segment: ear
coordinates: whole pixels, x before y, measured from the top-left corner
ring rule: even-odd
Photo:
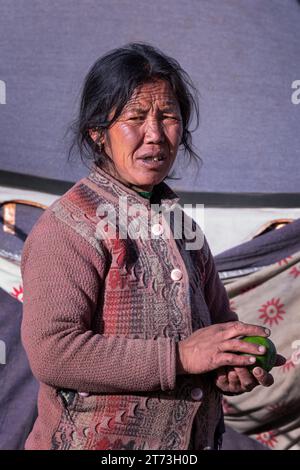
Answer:
[[[96,128],[92,128],[94,129],[89,129],[89,134],[91,138],[95,143],[99,145],[100,144],[104,145],[104,133],[100,131]]]

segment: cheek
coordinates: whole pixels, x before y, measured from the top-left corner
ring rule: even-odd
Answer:
[[[137,127],[123,125],[122,127],[121,125],[118,134],[118,136],[116,136],[116,145],[117,145],[122,148],[126,152],[124,153],[129,153],[134,150],[139,144],[141,140],[141,136],[140,135],[141,133],[139,128]]]
[[[173,148],[174,147],[175,148],[179,146],[182,138],[182,126],[178,124],[179,125],[170,126],[170,127],[167,134],[168,136],[168,138]]]

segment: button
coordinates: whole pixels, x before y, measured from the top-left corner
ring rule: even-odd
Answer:
[[[78,392],[79,396],[84,397],[88,397],[89,395],[89,393],[87,392]]]
[[[172,280],[177,281],[179,281],[182,277],[182,273],[180,269],[173,269],[171,272],[171,276]]]
[[[191,390],[191,395],[192,399],[196,401],[200,401],[202,399],[203,395],[203,393],[201,389],[199,388],[195,388]]]
[[[158,236],[159,236],[163,234],[164,230],[163,226],[161,224],[157,223],[158,224],[154,224],[151,229],[153,235]]]

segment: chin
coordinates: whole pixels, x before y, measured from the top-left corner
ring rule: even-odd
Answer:
[[[154,186],[157,185],[162,182],[167,175],[165,173],[163,174],[156,174],[145,178],[141,178],[140,185]]]
[[[164,178],[155,178],[157,179],[148,180],[140,182],[137,184],[138,186],[146,190],[147,187],[149,191],[151,187],[151,189],[155,186],[159,184],[163,179]]]

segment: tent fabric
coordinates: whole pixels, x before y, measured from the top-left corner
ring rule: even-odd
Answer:
[[[8,450],[23,449],[25,441],[37,416],[37,404],[38,384],[31,371],[26,354],[21,342],[20,331],[22,316],[23,289],[20,268],[20,257],[24,241],[36,221],[43,212],[41,208],[17,204],[14,207],[15,222],[12,228],[15,234],[4,231],[8,224],[4,222],[3,206],[0,221],[0,357],[0,380],[1,384],[0,395],[0,450]]]
[[[268,326],[272,331],[271,337],[279,352],[288,358],[286,365],[272,370],[276,384],[270,388],[259,387],[249,393],[234,397],[224,397],[223,405],[226,427],[229,431],[225,440],[225,448],[230,449],[250,445],[240,439],[245,434],[270,449],[300,449],[300,424],[299,417],[300,405],[299,396],[300,374],[298,352],[300,348],[299,327],[300,293],[300,219],[292,223],[233,248],[215,257],[217,266],[229,295],[232,309],[236,311],[241,321]],[[232,430],[238,432],[238,435],[232,434]],[[236,269],[236,278],[232,277]]]
[[[25,240],[32,227],[42,213],[44,211],[40,208],[29,205],[16,203],[12,203],[13,218],[15,222],[13,229],[14,234],[11,234],[9,230],[5,230],[5,227],[9,225],[9,220],[6,222],[5,207],[7,207],[7,201],[0,203],[0,255],[10,258],[20,260],[23,246]],[[15,199],[11,200],[15,202]]]
[[[261,235],[254,239],[225,251],[215,257],[217,269],[220,272],[236,270],[244,270],[248,268],[264,267],[288,257],[294,253],[300,250],[300,219],[299,219],[281,228]]]
[[[298,176],[300,169],[299,123],[300,104],[297,104],[299,72],[300,32],[300,3],[296,0],[225,0],[153,1],[111,0],[76,2],[72,0],[10,1],[0,0],[0,88],[1,170],[69,181],[78,180],[88,172],[80,163],[67,163],[68,139],[65,134],[76,113],[80,88],[88,69],[99,56],[111,49],[132,41],[146,41],[160,48],[166,53],[175,57],[190,74],[200,92],[201,127],[194,133],[194,141],[204,163],[199,173],[179,155],[177,174],[182,178],[172,183],[176,189],[184,191],[250,193],[299,192]]]
[[[286,364],[271,370],[275,380],[274,385],[268,388],[263,387],[255,388],[252,392],[238,396],[230,397],[225,397],[224,406],[225,420],[226,424],[238,432],[245,433],[271,449],[280,450],[295,449],[300,451],[300,397],[299,393],[300,379],[300,340],[299,336],[300,326],[300,251],[287,258],[256,272],[225,285],[231,301],[231,308],[237,312],[241,321],[268,327],[272,332],[271,339],[275,344],[279,353],[287,358]]]
[[[226,430],[223,436],[222,450],[254,450],[258,451],[265,450],[269,450],[269,448],[263,444],[251,438],[244,434],[238,432],[233,429],[229,425],[225,426]]]
[[[37,406],[38,384],[31,372],[26,354],[23,348],[20,337],[20,330],[22,315],[22,303],[4,290],[0,288],[0,332],[1,341],[5,342],[6,348],[6,364],[0,363],[0,379],[1,383],[0,394],[0,450],[16,450],[24,448],[25,441],[32,427],[37,415]],[[0,275],[1,273],[1,261],[0,263]]]

